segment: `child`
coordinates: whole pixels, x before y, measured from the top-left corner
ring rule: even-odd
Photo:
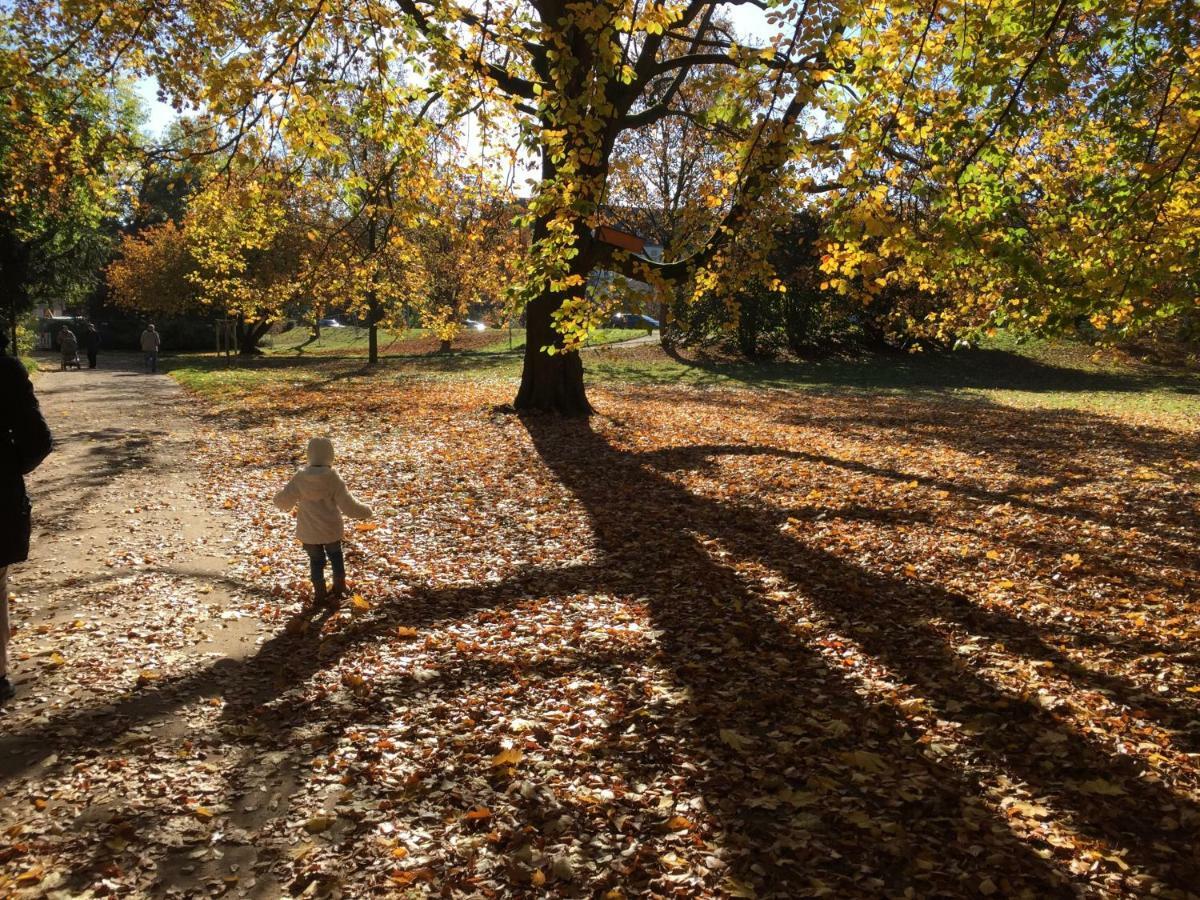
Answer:
[[[297,506],[297,535],[309,556],[315,603],[330,604],[333,598],[344,593],[346,587],[344,563],[341,542],[343,534],[343,513],[351,518],[364,519],[372,515],[371,509],[354,499],[336,472],[331,468],[334,456],[333,444],[326,438],[312,438],[307,445],[308,466],[295,474],[288,483],[274,498],[274,503],[285,512]],[[333,575],[332,593],[326,590],[324,572],[327,555],[332,567]]]

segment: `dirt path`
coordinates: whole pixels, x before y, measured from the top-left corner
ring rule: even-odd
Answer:
[[[222,667],[234,666],[257,651],[256,622],[233,607],[242,587],[226,574],[226,564],[239,547],[218,511],[210,509],[190,455],[197,431],[190,398],[169,377],[143,375],[138,357],[105,354],[97,371],[41,372],[35,386],[56,441],[54,452],[30,480],[35,526],[31,560],[12,571],[14,637],[9,647],[17,698],[0,711],[0,895],[5,895],[5,863],[11,879],[42,865],[19,886],[39,896],[58,889],[74,897],[71,874],[20,858],[78,840],[107,825],[115,828],[103,853],[117,858],[133,797],[123,794],[120,778],[106,784],[71,777],[84,760],[113,755],[105,762],[118,776],[131,746],[160,744],[177,753],[206,719],[203,706],[222,690]],[[158,859],[159,879],[173,880]],[[58,821],[59,835],[38,818]],[[126,867],[116,858],[107,863],[123,873]]]

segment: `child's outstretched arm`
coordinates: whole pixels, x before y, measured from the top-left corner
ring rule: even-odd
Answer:
[[[294,476],[289,481],[286,486],[274,495],[273,502],[278,508],[285,512],[289,512],[299,502],[299,492],[296,486],[296,480]]]
[[[335,474],[337,481],[335,493],[335,501],[343,514],[352,519],[366,519],[372,517],[372,511],[370,507],[357,501],[350,493],[342,480]]]

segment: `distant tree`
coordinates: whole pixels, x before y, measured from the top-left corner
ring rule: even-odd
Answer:
[[[127,90],[88,83],[76,69],[69,80],[45,77],[31,69],[28,58],[18,49],[8,24],[0,20],[0,173],[0,300],[15,353],[17,318],[39,301],[80,302],[94,285],[108,250],[110,231],[106,224],[121,212],[120,184],[131,162],[126,138],[136,126],[136,106]]]
[[[441,342],[441,351],[448,351],[472,308],[489,308],[497,319],[508,301],[508,288],[516,281],[523,249],[519,229],[512,223],[517,211],[512,194],[501,183],[476,167],[453,175],[447,171],[439,181],[440,190],[430,193],[421,223],[415,230],[414,240],[421,254],[427,296],[420,306],[422,324],[432,329]]]
[[[300,290],[301,258],[309,245],[296,215],[286,207],[287,193],[270,177],[216,176],[191,197],[182,225],[169,220],[125,236],[106,272],[115,303],[147,317],[207,313],[237,319],[240,355],[252,354],[272,324],[294,303]]]
[[[148,226],[136,233],[124,235],[117,246],[115,257],[105,269],[106,277],[113,299],[118,306],[146,317],[157,317],[189,314],[197,311],[200,305],[198,288],[193,279],[196,268],[183,228],[169,219],[162,223]]]

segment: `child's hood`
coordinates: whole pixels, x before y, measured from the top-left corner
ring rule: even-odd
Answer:
[[[332,466],[334,459],[334,450],[332,442],[327,437],[314,437],[308,442],[307,455],[310,466]]]

